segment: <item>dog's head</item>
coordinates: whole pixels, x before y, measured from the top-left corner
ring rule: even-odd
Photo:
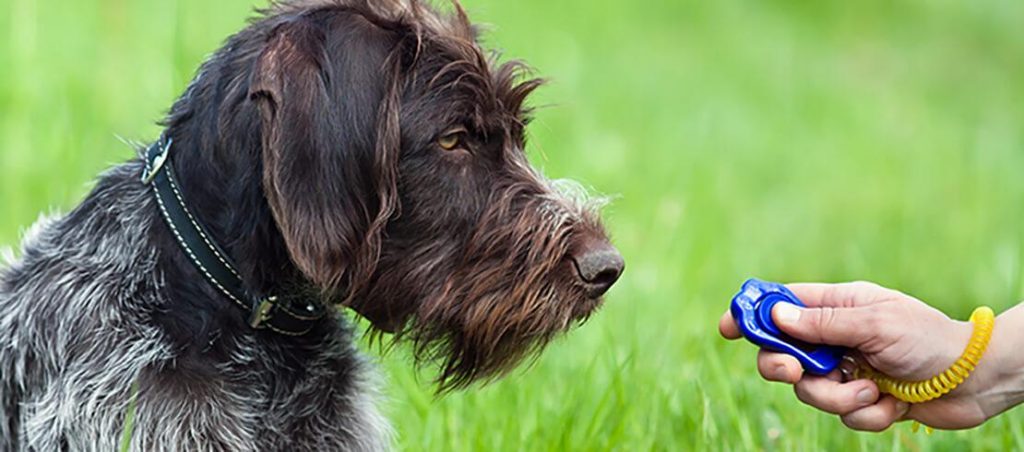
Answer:
[[[292,261],[313,284],[344,301],[380,329],[413,342],[419,360],[441,363],[440,384],[446,390],[496,376],[591,314],[623,269],[623,259],[608,240],[591,203],[575,192],[545,179],[530,166],[524,153],[524,130],[530,118],[523,101],[542,82],[522,77],[525,68],[516,62],[500,64],[485,55],[477,44],[475,31],[458,5],[446,16],[425,5],[398,1],[310,0],[274,6],[262,23],[266,30],[249,72],[247,100],[258,108],[262,140],[263,190]]]

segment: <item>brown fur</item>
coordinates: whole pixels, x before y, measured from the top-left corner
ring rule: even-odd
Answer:
[[[376,115],[372,199],[355,199],[351,209],[325,210],[288,190],[286,179],[296,173],[284,156],[289,146],[308,137],[282,137],[279,115],[314,123],[321,102],[330,101],[314,77],[322,62],[318,53],[308,51],[309,40],[325,39],[304,23],[279,30],[257,61],[251,96],[263,99],[264,149],[264,182],[271,207],[295,265],[325,292],[333,294],[373,321],[375,327],[412,341],[420,362],[441,362],[441,388],[458,388],[478,379],[498,376],[585,317],[600,303],[582,293],[570,262],[573,243],[606,236],[593,210],[565,199],[532,170],[523,153],[524,129],[530,120],[525,98],[543,83],[538,79],[522,79],[528,67],[516,61],[500,64],[495,57],[487,57],[475,41],[478,34],[457,2],[454,15],[444,16],[416,2],[306,1],[277,4],[272,13],[309,15],[319,8],[349,10],[360,16],[360,39],[386,41],[389,49],[378,63],[384,76]],[[493,168],[480,168],[471,161],[478,155],[434,155],[435,160],[456,158],[463,172],[478,172],[489,181],[470,190],[434,193],[430,201],[417,201],[411,191],[442,190],[416,179],[430,177],[402,166],[411,134],[428,140],[441,130],[438,125],[465,125],[479,149],[492,147]],[[454,162],[430,162],[435,174]],[[462,216],[449,215],[454,204],[464,204]]]
[[[281,306],[301,307],[334,304],[353,309],[370,321],[375,333],[411,343],[419,364],[438,364],[439,390],[451,390],[500,376],[591,315],[623,269],[622,258],[609,243],[595,207],[568,184],[548,181],[531,167],[524,152],[528,95],[540,85],[519,62],[500,63],[477,46],[475,30],[458,4],[450,15],[411,0],[297,0],[276,4],[225,43],[204,65],[164,122],[174,172],[189,211],[232,260],[248,294],[275,294]],[[373,371],[354,345],[352,324],[332,309],[300,336],[249,327],[246,311],[208,283],[163,220],[151,187],[139,180],[144,164],[138,159],[108,171],[74,212],[39,225],[25,242],[23,256],[0,271],[0,344],[17,344],[0,348],[0,450],[116,449],[129,400],[138,400],[133,450],[379,450],[387,446],[387,427],[374,407]]]

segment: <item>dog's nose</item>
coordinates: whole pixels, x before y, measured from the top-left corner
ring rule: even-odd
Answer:
[[[605,240],[596,240],[580,248],[578,252],[573,253],[572,258],[578,276],[586,288],[588,296],[595,298],[602,296],[619,278],[623,271],[625,265],[623,257],[615,247]]]

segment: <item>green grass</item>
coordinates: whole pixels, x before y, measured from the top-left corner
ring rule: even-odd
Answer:
[[[532,159],[552,177],[571,177],[618,199],[607,211],[608,225],[628,261],[627,273],[591,322],[548,349],[535,365],[489,386],[435,400],[427,375],[414,375],[402,351],[380,358],[389,380],[387,410],[394,422],[402,450],[840,450],[1004,450],[1024,448],[1024,412],[1017,410],[973,431],[913,435],[906,424],[879,435],[848,432],[837,419],[802,406],[787,387],[758,380],[753,347],[719,340],[714,323],[741,282],[750,275],[784,281],[869,279],[910,292],[963,319],[979,303],[1003,309],[1024,298],[1024,82],[1024,3],[1017,1],[869,1],[767,2],[659,0],[639,3],[578,0],[465,1],[474,18],[494,25],[486,40],[511,56],[525,58],[554,81],[533,102],[544,106],[532,130]],[[251,1],[3,0],[0,9],[0,195],[0,243],[13,245],[41,211],[74,206],[99,171],[133,155],[115,136],[150,140],[159,133],[154,123],[185,86],[199,62],[249,15]]]

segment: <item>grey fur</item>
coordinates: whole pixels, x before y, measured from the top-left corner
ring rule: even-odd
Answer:
[[[164,278],[157,266],[158,252],[147,241],[156,216],[153,196],[138,180],[140,161],[113,168],[81,207],[66,216],[42,219],[26,234],[20,256],[0,272],[0,451],[110,451],[118,449],[133,383],[139,383],[135,428],[131,439],[132,451],[350,450],[382,450],[390,444],[390,427],[376,410],[376,375],[353,346],[351,325],[337,313],[338,332],[327,338],[303,379],[288,388],[276,387],[262,367],[275,365],[281,358],[252,334],[218,340],[229,341],[230,359],[216,364],[215,378],[199,383],[175,363],[178,357],[167,339],[146,314],[166,304],[161,294]]]
[[[570,183],[550,184],[526,162],[524,129],[530,118],[526,98],[543,81],[523,77],[524,64],[488,59],[476,42],[476,31],[457,2],[450,16],[412,0],[288,0],[275,3],[212,55],[165,120],[163,138],[174,141],[173,166],[182,184],[182,195],[213,238],[229,251],[248,290],[348,308],[369,320],[371,334],[391,334],[391,340],[410,343],[417,365],[438,365],[438,390],[444,392],[499,378],[561,334],[589,318],[625,267],[582,189]],[[352,324],[336,310],[300,337],[249,328],[242,310],[206,281],[173,238],[148,187],[141,182],[142,162],[138,159],[105,173],[82,203],[68,214],[40,221],[25,237],[20,255],[0,271],[0,451],[116,451],[133,397],[137,402],[131,446],[136,451],[273,451],[382,450],[391,444],[390,428],[377,411],[377,379],[370,363],[355,349]],[[460,138],[451,150],[437,140],[445,133]],[[597,253],[604,268],[580,270]]]

